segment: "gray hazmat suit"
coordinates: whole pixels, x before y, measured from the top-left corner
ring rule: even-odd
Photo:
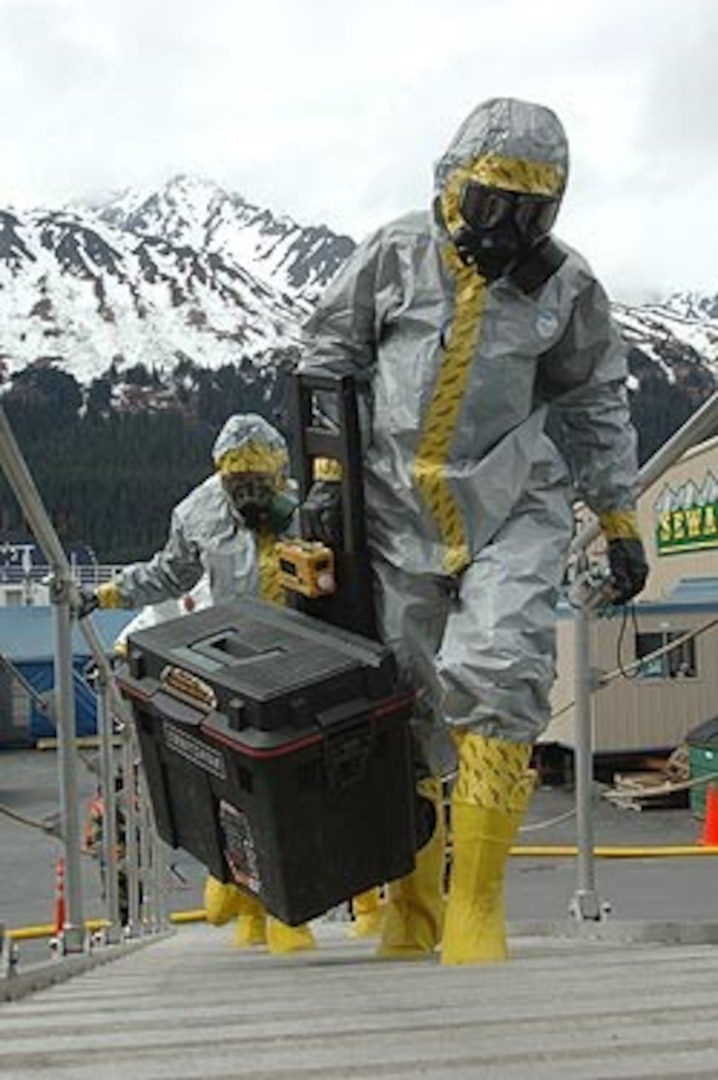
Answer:
[[[636,442],[625,393],[626,362],[603,289],[580,254],[556,241],[562,263],[537,287],[506,275],[489,282],[459,259],[447,229],[464,176],[511,181],[518,190],[527,175],[527,190],[550,181],[557,200],[562,196],[568,170],[568,148],[561,124],[548,108],[511,99],[493,99],[474,109],[435,168],[435,192],[441,213],[413,212],[379,229],[361,244],[330,285],[308,323],[302,370],[354,375],[362,400],[367,526],[377,584],[377,611],[381,637],[394,648],[406,678],[421,690],[416,732],[433,771],[452,769],[455,757],[446,726],[467,727],[483,736],[532,743],[549,721],[549,695],[555,672],[555,610],[573,526],[572,502],[578,494],[595,513],[634,508],[637,491]],[[544,433],[549,407],[554,411],[560,437],[554,442]]]
[[[273,600],[280,599],[281,590],[276,582],[278,567],[274,550],[276,535],[249,528],[226,494],[221,473],[217,471],[195,488],[172,510],[167,542],[149,561],[127,565],[113,579],[126,607],[140,607],[189,593],[205,573],[211,603],[226,603],[245,595],[260,595]],[[285,463],[278,477],[279,486],[286,485],[288,454],[285,440],[266,420],[255,414],[238,414],[229,418],[218,435],[213,448],[213,459],[218,467],[228,453],[238,452],[240,465],[244,454],[249,453],[248,465],[268,463],[274,472],[278,461]]]

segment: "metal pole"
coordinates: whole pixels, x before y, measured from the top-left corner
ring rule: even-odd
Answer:
[[[81,866],[79,805],[72,654],[70,607],[66,596],[55,599],[53,611],[55,663],[55,697],[58,721],[57,726],[60,803],[63,839],[65,847],[65,870],[67,909],[67,918],[62,931],[62,952],[78,952],[84,949],[84,923]]]
[[[105,901],[109,925],[107,940],[111,943],[115,943],[121,939],[121,930],[119,910],[118,862],[117,799],[115,781],[117,773],[112,746],[113,729],[106,678],[102,672],[98,672],[97,684],[97,705],[98,731],[100,738],[101,792],[103,804],[102,856],[105,867]]]
[[[168,922],[168,902],[169,874],[170,870],[167,847],[164,841],[160,838],[156,828],[153,812],[151,815],[154,858],[154,884],[156,900],[156,909],[157,929],[164,929]]]
[[[590,637],[591,615],[588,603],[580,600],[574,615],[575,642],[574,763],[577,826],[577,888],[570,904],[570,913],[579,920],[598,920],[606,913],[607,907],[600,902],[596,889],[593,854],[594,838],[592,806],[593,771],[592,732],[592,693],[590,659]],[[579,573],[585,573],[587,560],[583,554]]]
[[[123,795],[125,815],[125,876],[127,892],[128,921],[126,928],[127,935],[131,937],[139,935],[141,929],[140,922],[140,880],[137,790],[137,779],[135,765],[135,750],[132,738],[125,738],[123,746]]]
[[[98,676],[103,680],[107,696],[108,716],[111,711],[113,720],[118,722],[122,730],[127,732],[131,731],[131,713],[128,705],[119,692],[112,668],[90,616],[80,620],[79,625],[98,669]]]
[[[143,926],[148,929],[157,929],[158,919],[158,910],[156,886],[156,846],[150,809],[149,796],[141,768],[138,772],[138,785],[140,832],[140,853],[139,857],[141,890],[141,903],[140,907]]]

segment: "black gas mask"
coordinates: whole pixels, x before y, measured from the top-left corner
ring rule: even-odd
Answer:
[[[225,491],[233,507],[241,516],[248,528],[255,530],[266,528],[274,532],[280,532],[288,527],[296,507],[296,501],[283,492],[277,490],[275,476],[269,473],[247,472],[237,472],[223,473],[222,482]]]
[[[559,200],[551,196],[512,191],[469,180],[464,185],[460,195],[458,208],[463,224],[451,233],[451,238],[464,264],[475,266],[478,273],[489,281],[497,280],[520,264],[550,232],[558,212]]]

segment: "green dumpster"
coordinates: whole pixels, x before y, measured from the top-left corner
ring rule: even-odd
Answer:
[[[715,777],[715,782],[718,787],[718,716],[703,723],[687,734],[686,739],[689,755],[689,780],[694,781],[709,777]],[[696,783],[690,789],[690,808],[696,817],[705,818],[706,792],[708,781],[704,783]]]

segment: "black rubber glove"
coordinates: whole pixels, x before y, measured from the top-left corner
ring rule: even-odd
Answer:
[[[616,604],[625,604],[643,590],[649,570],[641,540],[636,538],[617,538],[608,541],[608,556],[612,579],[612,602]]]
[[[100,606],[100,600],[95,592],[82,589],[79,592],[79,601],[75,608],[75,614],[78,619],[82,619],[89,615]]]
[[[330,547],[341,547],[343,540],[342,517],[341,482],[328,480],[318,480],[313,483],[301,508],[302,524],[302,531],[305,539],[318,540]]]

